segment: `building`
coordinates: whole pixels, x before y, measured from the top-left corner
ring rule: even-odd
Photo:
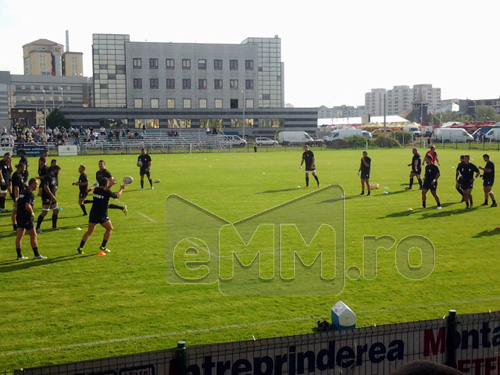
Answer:
[[[64,52],[64,46],[46,39],[40,39],[23,46],[24,75],[33,75],[38,76],[42,75],[55,76],[83,76],[83,54],[78,52]]]
[[[371,92],[365,94],[365,104],[366,110],[371,116],[392,115],[398,115],[413,109],[415,104],[425,104],[430,113],[435,113],[439,110],[441,103],[441,88],[434,88],[429,84],[413,85],[413,88],[404,85],[398,86],[394,86],[392,90],[380,89],[372,89]],[[384,109],[384,102],[385,104],[385,112]]]
[[[339,118],[360,117],[365,115],[365,107],[363,106],[353,107],[355,106],[340,105],[342,106],[335,106],[331,108],[324,106],[320,106],[318,109],[318,119],[325,118]]]

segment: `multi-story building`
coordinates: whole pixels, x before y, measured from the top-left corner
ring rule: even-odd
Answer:
[[[365,94],[365,102],[366,110],[371,116],[392,115],[398,115],[408,110],[412,110],[415,104],[424,104],[428,108],[429,112],[434,113],[440,108],[441,102],[441,89],[435,88],[428,84],[416,85],[411,88],[405,85],[395,86],[391,90],[381,89],[372,89],[371,92]],[[385,112],[384,109],[384,101],[385,103]]]
[[[64,46],[46,39],[40,39],[23,46],[24,75],[38,75],[58,76],[83,76],[83,54],[78,52],[64,52]]]

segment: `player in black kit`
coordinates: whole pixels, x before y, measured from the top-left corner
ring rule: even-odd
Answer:
[[[22,191],[25,190],[24,173],[26,169],[26,165],[20,162],[16,167],[16,171],[12,175],[12,198],[14,202],[13,204],[13,208],[11,216],[12,223],[14,231],[18,230],[17,229],[17,224],[16,220],[17,212],[17,201]]]
[[[141,148],[141,153],[138,157],[137,164],[138,167],[140,167],[141,187],[140,189],[143,190],[144,186],[144,176],[146,175],[149,181],[151,189],[154,189],[153,184],[153,182],[150,175],[150,170],[152,162],[151,158],[146,152],[144,148]]]
[[[473,205],[472,195],[473,183],[476,178],[479,177],[480,173],[479,169],[472,163],[470,163],[470,155],[464,155],[464,160],[462,165],[460,168],[459,172],[462,178],[461,185],[464,195],[466,207],[472,209]]]
[[[41,225],[45,217],[49,211],[52,211],[52,229],[59,230],[57,223],[59,211],[56,196],[58,185],[58,181],[57,177],[60,171],[60,166],[56,165],[51,168],[49,173],[43,178],[42,199],[42,211],[37,220],[37,224],[36,229],[37,233],[42,233]]]
[[[483,171],[483,185],[485,200],[482,206],[488,206],[488,199],[491,195],[492,203],[491,207],[497,207],[495,197],[492,191],[492,187],[494,183],[495,171],[495,167],[488,154],[484,154],[483,159],[486,163],[484,168],[480,166],[478,168]]]
[[[463,164],[464,159],[464,155],[461,155],[460,158],[460,162],[457,166],[456,171],[456,175],[455,177],[456,181],[456,185],[455,187],[458,192],[462,197],[461,203],[465,201],[464,193],[461,187],[462,181],[462,177],[460,174],[460,170]]]
[[[10,152],[6,152],[0,162],[0,212],[5,213],[9,212],[5,208],[5,204],[7,193],[11,194],[11,172],[12,174],[11,156]]]
[[[358,175],[360,176],[361,182],[361,186],[362,190],[360,194],[360,195],[364,195],[364,189],[366,185],[367,191],[367,196],[370,196],[370,185],[369,181],[371,169],[371,159],[372,158],[368,157],[367,151],[363,151],[359,170],[358,171]]]
[[[424,180],[422,190],[422,204],[419,208],[426,208],[426,195],[428,190],[430,190],[437,203],[437,209],[441,209],[441,205],[440,200],[436,193],[437,187],[437,181],[440,176],[440,172],[438,167],[432,163],[433,159],[432,155],[426,155],[424,159],[425,163],[426,163],[425,170]]]
[[[301,161],[300,168],[301,168],[305,161],[306,168],[305,169],[305,180],[306,184],[305,187],[307,188],[309,185],[309,173],[311,173],[315,179],[317,183],[317,186],[320,187],[320,183],[315,170],[315,159],[314,154],[311,150],[310,152],[308,145],[304,145],[303,147],[304,151],[302,155],[302,159]]]
[[[74,186],[78,186],[79,188],[79,204],[83,212],[83,216],[86,216],[87,214],[86,208],[84,204],[85,199],[88,195],[87,191],[88,185],[88,178],[85,172],[86,168],[84,165],[80,165],[78,170],[80,174],[79,179],[77,182],[73,182],[72,185]]]
[[[34,254],[34,259],[47,259],[47,257],[40,255],[38,250],[37,235],[34,225],[34,212],[33,210],[35,195],[32,193],[38,189],[38,182],[36,178],[30,179],[28,189],[22,191],[19,196],[17,208],[17,234],[15,243],[17,255],[17,260],[25,260],[29,258],[23,256],[21,251],[22,239],[25,233],[28,232],[30,236],[30,241]]]
[[[119,191],[115,193],[109,190],[111,186],[111,182],[108,178],[104,177],[99,180],[99,186],[94,189],[93,194],[93,202],[89,217],[89,224],[87,232],[83,236],[79,246],[77,250],[79,254],[84,254],[83,247],[88,239],[94,231],[96,225],[99,224],[103,226],[106,230],[104,234],[100,249],[103,252],[111,252],[106,246],[113,230],[113,227],[111,221],[108,216],[108,207],[110,198],[119,198],[122,194],[125,185],[121,185]]]
[[[408,187],[406,187],[406,190],[411,190],[414,182],[414,177],[416,176],[419,184],[420,190],[422,189],[421,170],[421,158],[418,152],[417,148],[413,148],[412,152],[413,152],[412,162],[407,166],[411,166],[410,178]]]

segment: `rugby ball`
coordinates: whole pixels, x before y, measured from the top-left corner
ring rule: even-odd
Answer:
[[[159,183],[162,181],[159,179],[155,179],[154,181],[155,183]]]
[[[142,161],[140,160],[137,161],[137,166],[140,167],[144,166],[143,165]]]
[[[127,176],[123,177],[123,183],[126,185],[131,184],[133,182],[133,178],[130,176]]]

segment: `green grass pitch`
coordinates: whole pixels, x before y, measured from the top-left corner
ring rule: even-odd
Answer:
[[[499,208],[479,207],[483,201],[482,183],[478,180],[473,191],[475,209],[466,211],[454,186],[455,169],[461,150],[439,150],[441,175],[438,190],[444,209],[436,211],[434,199],[428,193],[428,209],[419,209],[422,194],[416,189],[406,192],[412,150],[369,150],[372,161],[372,181],[381,185],[370,197],[360,196],[358,169],[362,150],[335,151],[315,149],[317,172],[323,187],[333,184],[343,185],[345,197],[345,265],[363,269],[363,249],[367,247],[365,236],[385,237],[396,245],[377,251],[376,277],[346,278],[342,293],[335,296],[308,297],[280,296],[224,296],[215,285],[170,285],[166,277],[166,197],[175,194],[232,223],[317,190],[313,179],[309,189],[304,189],[304,172],[300,169],[301,149],[284,152],[257,152],[180,154],[153,154],[152,179],[162,179],[151,191],[147,182],[144,191],[140,191],[136,155],[57,157],[61,169],[58,199],[61,208],[59,226],[65,230],[57,232],[48,230],[38,236],[40,252],[49,260],[33,261],[28,236],[23,239],[23,253],[31,259],[17,262],[10,214],[0,214],[0,359],[0,371],[174,347],[181,338],[189,345],[309,333],[319,319],[329,319],[330,308],[341,299],[356,312],[358,326],[437,318],[455,308],[459,314],[500,309],[499,237],[500,214]],[[88,223],[78,206],[78,189],[70,184],[78,178],[78,165],[85,164],[91,181],[102,157],[115,177],[133,176],[135,180],[125,191],[120,201],[128,205],[128,216],[117,210],[109,210],[115,230],[108,244],[112,252],[104,257],[96,256],[104,230],[99,226],[86,245],[84,256],[75,252]],[[398,242],[411,235],[425,236],[435,247],[435,265],[430,275],[422,280],[407,280],[396,268],[395,255]],[[410,251],[408,260],[412,266],[420,264],[420,252]],[[474,164],[483,166],[482,151],[470,151]],[[500,166],[500,151],[491,151],[490,158]],[[30,174],[36,175],[36,158],[30,157]],[[315,208],[302,211],[305,218],[314,218]],[[37,197],[34,210],[38,217],[42,205]],[[41,228],[50,228],[50,213]],[[500,200],[499,184],[492,187]]]

